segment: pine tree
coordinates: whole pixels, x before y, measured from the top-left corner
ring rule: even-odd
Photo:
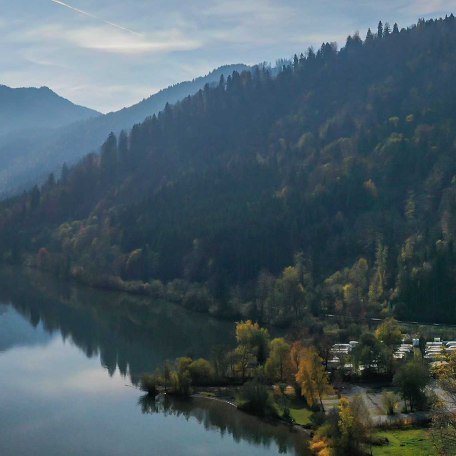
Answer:
[[[65,184],[67,183],[69,174],[69,171],[68,167],[66,163],[64,163],[61,171],[60,178],[62,183]]]
[[[30,196],[30,206],[32,210],[36,209],[39,205],[41,196],[41,193],[37,185],[35,185],[32,190]]]
[[[379,21],[377,29],[377,36],[379,39],[383,38],[383,26],[382,21]]]
[[[307,59],[310,60],[311,60],[315,59],[316,56],[313,47],[308,47],[307,52]]]
[[[128,150],[128,137],[127,133],[123,130],[122,130],[119,135],[118,144],[118,156],[119,162],[123,165],[127,164],[128,160],[129,151]]]
[[[101,151],[100,165],[102,172],[106,175],[111,175],[116,172],[117,164],[117,139],[114,133],[112,131],[103,145],[102,144]]]
[[[46,190],[50,190],[53,188],[54,188],[56,181],[55,182],[55,177],[54,173],[50,173],[47,180],[45,185],[46,189]]]
[[[293,61],[293,66],[296,70],[299,64],[299,60],[297,54],[294,54]]]
[[[388,22],[386,22],[384,28],[383,32],[383,36],[385,36],[385,37],[390,35],[391,31],[390,26]]]

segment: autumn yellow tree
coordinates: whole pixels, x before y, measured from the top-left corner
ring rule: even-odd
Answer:
[[[348,398],[342,397],[339,404],[339,420],[338,424],[340,432],[340,438],[341,442],[340,446],[344,448],[348,448],[353,437],[354,418]]]
[[[320,408],[324,411],[323,396],[332,392],[332,388],[329,382],[328,375],[323,365],[323,361],[316,350],[313,347],[304,349],[299,364],[299,369],[296,375],[296,381],[301,387],[302,394],[306,399],[309,405],[312,406],[319,404]]]
[[[378,241],[376,251],[375,270],[370,283],[368,296],[369,298],[369,302],[373,309],[379,310],[380,306],[384,302],[386,294],[386,278],[387,272],[388,252],[388,248],[383,245],[381,241]]]
[[[301,388],[300,384],[296,381],[296,376],[299,370],[299,366],[302,359],[305,353],[305,348],[300,341],[295,341],[291,346],[289,354],[289,360],[290,376],[292,380],[296,396],[299,397],[301,396]]]
[[[375,332],[376,337],[384,344],[386,348],[384,352],[384,355],[387,369],[389,373],[392,373],[394,369],[394,352],[401,343],[402,341],[402,336],[401,329],[397,321],[393,318],[387,318],[381,323]]]
[[[380,325],[377,329],[375,333],[376,337],[384,343],[389,349],[394,349],[401,344],[402,339],[402,335],[400,327],[397,321],[393,318],[387,318]]]
[[[369,454],[373,454],[369,450],[371,443],[371,438],[372,424],[369,412],[361,396],[354,396],[351,401],[345,397],[341,398],[338,408],[331,409],[326,417],[325,423],[317,429],[311,443],[311,450],[319,456],[359,456]]]
[[[344,397],[341,398],[339,406],[339,420],[338,424],[339,430],[339,436],[338,441],[334,442],[334,446],[338,449],[340,454],[348,455],[352,456],[366,454],[365,447],[370,444],[370,438],[372,425],[369,413],[362,397],[356,396],[350,401]]]
[[[293,375],[296,375],[299,369],[299,365],[301,360],[305,353],[305,348],[303,344],[299,341],[295,341],[291,346],[289,355],[290,357],[290,366],[292,370]]]

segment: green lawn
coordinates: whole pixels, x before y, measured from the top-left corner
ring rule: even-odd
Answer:
[[[373,447],[373,456],[438,456],[432,444],[428,431],[424,429],[407,429],[405,430],[399,430],[383,431],[375,433],[375,436],[388,438],[390,444],[378,447]]]
[[[289,398],[287,403],[291,416],[296,424],[301,425],[307,425],[311,424],[311,417],[313,413],[307,406],[305,401],[301,399]],[[283,411],[283,406],[280,400],[275,402],[275,407],[278,415],[282,417]]]
[[[311,423],[310,419],[313,413],[312,411],[306,408],[294,408],[290,407],[290,414],[296,423],[296,424],[303,425],[307,425]]]

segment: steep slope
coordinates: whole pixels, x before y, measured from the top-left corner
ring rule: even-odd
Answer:
[[[39,102],[42,97],[29,107],[24,103],[20,103],[15,106],[16,120],[16,125],[21,125],[21,114],[25,120],[22,129],[28,129],[26,133],[14,133],[0,138],[0,157],[2,157],[2,166],[0,170],[0,194],[11,194],[30,187],[35,183],[43,180],[51,172],[59,171],[64,163],[73,164],[87,153],[94,150],[98,150],[104,140],[111,131],[118,133],[123,129],[129,130],[133,125],[162,110],[167,103],[173,104],[189,95],[194,94],[206,84],[218,83],[222,74],[229,75],[232,71],[248,69],[244,64],[222,66],[205,76],[169,87],[130,107],[104,115],[76,118],[72,119],[73,123],[65,121],[69,116],[62,116],[60,125],[65,125],[57,130],[49,130],[50,125],[44,124],[45,119],[33,121],[35,112],[46,112],[48,104],[43,102],[42,107]],[[40,93],[47,89],[30,89]],[[49,115],[53,114],[52,108]],[[0,108],[0,120],[2,114]]]
[[[274,79],[266,68],[232,75],[212,88],[207,87],[132,129],[129,135],[109,136],[99,155],[90,154],[55,183],[51,180],[26,195],[4,203],[0,215],[0,250],[7,261],[22,261],[97,285],[126,287],[119,279],[149,281],[144,290],[181,300],[189,307],[221,314],[232,313],[281,324],[308,314],[337,313],[358,319],[390,312],[411,319],[456,321],[456,218],[456,20],[452,17],[421,22],[408,29],[382,29],[374,36],[369,32],[364,42],[355,34],[339,53],[330,43],[297,58]]]

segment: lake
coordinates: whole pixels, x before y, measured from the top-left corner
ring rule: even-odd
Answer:
[[[99,291],[65,282],[35,272],[3,268],[0,272],[0,452],[1,456],[18,455],[247,455],[307,454],[304,437],[284,426],[265,423],[222,402],[206,399],[149,401],[135,385],[143,373],[152,371],[166,360],[172,360],[181,355],[208,356],[214,348],[233,346],[234,324],[187,311],[175,305],[120,293]]]

